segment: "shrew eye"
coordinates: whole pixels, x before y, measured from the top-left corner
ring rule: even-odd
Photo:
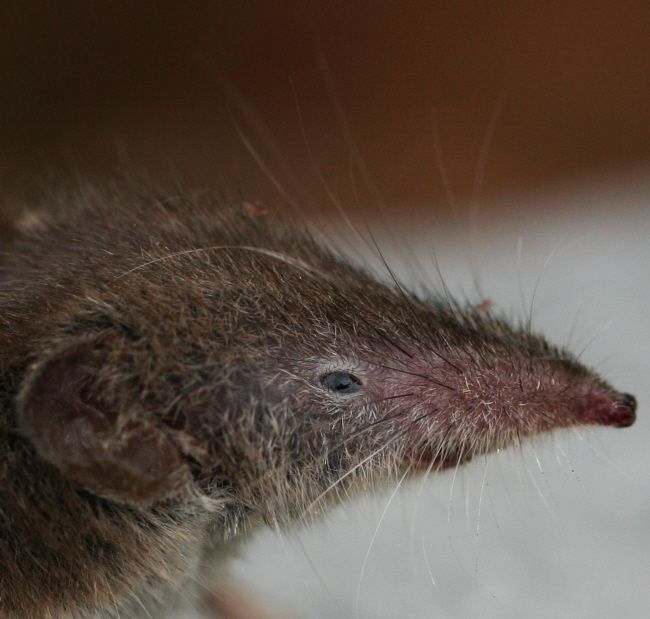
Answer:
[[[360,390],[362,385],[361,381],[355,376],[347,372],[340,371],[336,371],[324,375],[321,379],[321,382],[324,387],[335,394],[345,395],[352,394]]]

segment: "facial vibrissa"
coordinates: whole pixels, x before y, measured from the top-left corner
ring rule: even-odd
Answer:
[[[169,195],[133,188],[100,191],[88,189],[60,196],[17,221],[3,242],[0,263],[0,480],[0,617],[56,619],[165,616],[247,529],[260,523],[279,525],[308,521],[312,515],[364,488],[405,474],[454,467],[474,457],[555,429],[592,424],[626,426],[635,420],[635,399],[616,391],[564,351],[481,310],[452,304],[441,298],[419,299],[399,286],[388,287],[315,242],[309,234],[252,205],[225,205],[204,196]]]

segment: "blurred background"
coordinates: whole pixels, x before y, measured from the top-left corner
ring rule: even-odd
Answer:
[[[21,1],[0,6],[0,164],[6,185],[18,186],[33,173],[113,176],[121,164],[165,179],[173,174],[188,182],[273,200],[280,196],[241,139],[242,132],[286,193],[316,209],[331,208],[318,174],[345,204],[375,207],[378,196],[392,207],[417,204],[444,205],[448,198],[437,160],[443,157],[449,182],[459,202],[471,198],[478,182],[483,196],[495,196],[638,166],[650,158],[650,4],[642,0],[473,2],[300,0],[195,2]]]
[[[498,311],[527,318],[554,343],[567,346],[619,388],[639,396],[639,421],[631,429],[581,431],[494,456],[393,493],[391,489],[348,506],[307,531],[259,535],[232,567],[250,590],[274,603],[281,616],[308,619],[457,619],[645,618],[650,607],[650,460],[647,456],[650,349],[650,287],[646,274],[650,253],[650,2],[625,0],[458,2],[300,0],[195,2],[24,1],[0,5],[0,181],[10,195],[29,198],[38,183],[82,178],[109,179],[134,172],[285,207],[289,203],[316,219],[327,234],[350,235],[335,208],[338,200],[352,219],[379,220],[382,212],[393,225],[377,227],[374,236],[392,268],[410,281],[416,278],[410,264],[420,257],[428,286],[439,287],[439,273],[455,295],[493,302]]]

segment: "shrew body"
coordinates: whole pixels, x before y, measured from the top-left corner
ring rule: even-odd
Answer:
[[[261,522],[286,525],[349,495],[359,481],[377,483],[408,469],[428,471],[459,464],[475,456],[553,429],[586,424],[625,426],[634,422],[635,399],[617,392],[570,356],[537,337],[481,312],[435,299],[424,300],[379,283],[275,216],[251,208],[219,205],[210,199],[129,188],[98,191],[87,189],[62,196],[16,223],[3,246],[0,261],[0,452],[0,617],[50,619],[168,616],[179,598],[193,595],[198,580],[248,526]]]

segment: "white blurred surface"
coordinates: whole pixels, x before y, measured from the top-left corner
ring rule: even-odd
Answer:
[[[610,181],[521,198],[521,210],[515,200],[500,221],[483,221],[480,213],[473,233],[465,223],[438,229],[430,218],[402,223],[410,250],[422,256],[433,283],[438,278],[429,255],[433,247],[448,289],[478,302],[488,298],[499,308],[525,320],[532,308],[533,327],[555,344],[566,345],[619,389],[637,395],[639,420],[631,428],[582,430],[546,437],[523,450],[515,449],[475,461],[460,470],[410,482],[393,495],[392,490],[344,506],[314,527],[278,535],[270,531],[259,534],[233,564],[233,571],[248,589],[303,619],[382,619],[409,618],[462,619],[641,618],[650,616],[650,380],[650,278],[650,170]],[[410,277],[386,239],[378,238],[391,266]],[[477,294],[472,273],[473,267],[482,290]]]

